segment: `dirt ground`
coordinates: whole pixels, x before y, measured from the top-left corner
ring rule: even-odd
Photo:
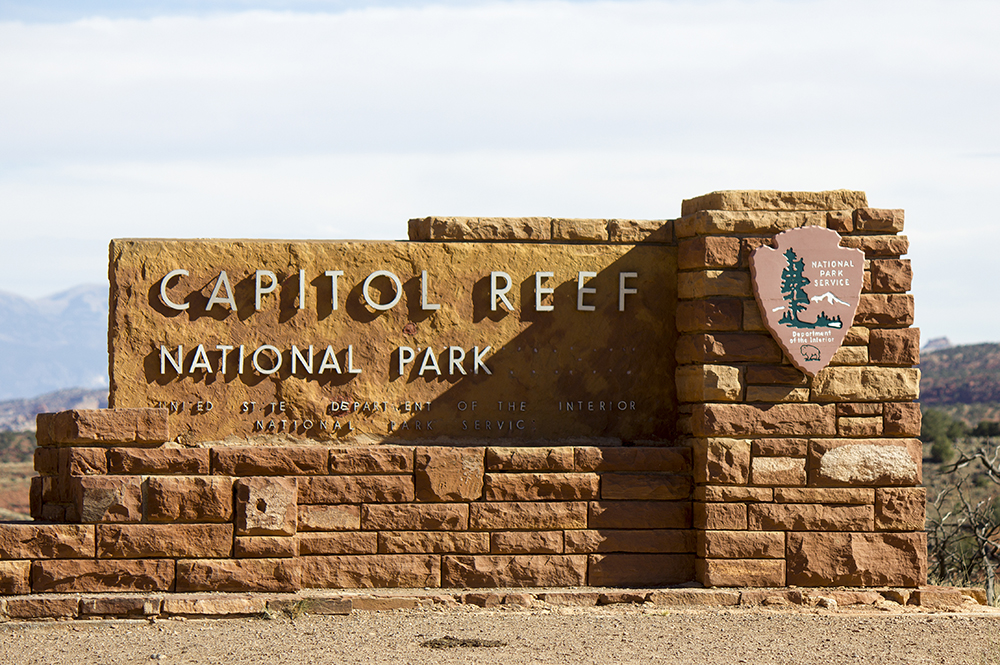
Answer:
[[[4,665],[64,663],[95,664],[144,663],[220,663],[238,665],[253,663],[428,664],[622,663],[777,664],[895,663],[1000,664],[1000,613],[987,609],[957,613],[881,612],[872,608],[827,610],[808,608],[671,609],[631,606],[538,609],[506,608],[483,609],[464,606],[458,608],[360,612],[347,616],[315,616],[198,620],[33,622],[0,624],[0,660]],[[435,648],[427,643],[447,637],[458,639],[443,641],[482,645]]]

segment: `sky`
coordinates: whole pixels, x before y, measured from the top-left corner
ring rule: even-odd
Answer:
[[[1000,342],[995,255],[1000,247],[1000,218],[991,203],[1000,182],[1000,2],[781,0],[458,2],[316,0],[0,1],[0,226],[3,230],[0,290],[37,299],[81,284],[106,282],[108,241],[116,237],[405,238],[408,218],[431,215],[601,217],[655,219],[678,217],[682,200],[721,189],[864,190],[872,207],[904,208],[914,270],[917,320],[924,340],[946,335],[953,343]]]

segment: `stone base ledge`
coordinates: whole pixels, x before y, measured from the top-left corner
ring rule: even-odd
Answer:
[[[593,587],[537,589],[496,589],[487,591],[404,589],[352,593],[315,591],[281,594],[200,593],[196,594],[41,594],[3,597],[0,601],[0,622],[15,621],[122,619],[214,618],[298,616],[306,614],[323,615],[348,615],[355,611],[379,611],[456,608],[463,605],[490,608],[591,607],[628,604],[650,608],[771,608],[794,607],[833,610],[838,608],[871,606],[880,610],[939,611],[991,611],[1000,612],[1000,608],[987,607],[984,589],[927,586],[916,589],[827,588],[821,589],[771,588],[722,589],[685,587],[681,588],[629,589]]]

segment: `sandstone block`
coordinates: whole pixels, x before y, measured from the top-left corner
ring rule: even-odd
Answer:
[[[748,480],[750,468],[750,441],[746,439],[702,438],[693,440],[694,477],[697,482],[702,483],[745,485]]]
[[[297,531],[332,531],[355,530],[360,529],[361,521],[361,507],[357,505],[298,505]]]
[[[778,531],[774,532],[762,531],[698,531],[697,536],[697,555],[702,558],[719,559],[732,559],[785,558],[785,533]]]
[[[293,592],[301,588],[301,560],[284,558],[262,559],[249,558],[245,559],[197,559],[177,561],[177,573],[176,590],[183,593],[197,591],[250,592]]]
[[[295,598],[287,600],[268,600],[267,605],[269,609],[283,612],[291,616],[298,612],[311,615],[350,615],[352,611],[352,598],[306,598]]]
[[[700,404],[694,406],[692,414],[692,426],[695,436],[708,437],[786,437],[809,436],[833,436],[836,432],[835,407],[816,404],[779,404],[771,406],[736,404]],[[837,370],[853,370],[862,368],[833,368]],[[829,372],[831,367],[822,371]]]
[[[695,577],[694,562],[695,558],[693,554],[591,554],[588,561],[587,582],[590,586],[609,587],[654,587],[681,584],[692,581]]]
[[[841,246],[862,249],[865,253],[866,259],[873,259],[885,257],[898,257],[907,253],[909,244],[906,236],[886,235],[876,236],[845,236],[841,242]]]
[[[837,413],[838,417],[843,416],[855,417],[856,416],[881,416],[883,412],[883,403],[873,403],[859,402],[857,403],[845,402],[837,404]]]
[[[867,401],[878,402],[915,400],[919,395],[920,370],[912,368],[880,367],[827,367],[819,372],[813,380],[812,389],[812,399],[819,402],[840,401]]]
[[[878,293],[904,293],[910,290],[912,283],[912,268],[908,259],[883,259],[872,261],[872,290]]]
[[[693,497],[694,501],[730,503],[735,502],[768,502],[773,501],[774,489],[766,487],[718,486],[703,486],[696,487]]]
[[[498,531],[490,534],[490,552],[494,554],[562,554],[564,550],[564,531]]]
[[[675,220],[675,234],[677,238],[686,238],[698,235],[724,235],[745,234],[772,235],[788,229],[806,226],[826,226],[826,212],[800,211],[723,211],[705,210]]]
[[[404,588],[441,587],[441,555],[377,555],[314,556],[302,558],[302,584],[308,588]]]
[[[876,490],[875,513],[875,529],[881,531],[923,531],[925,527],[926,489],[922,487],[908,487],[904,488],[880,488]]]
[[[42,560],[34,562],[32,569],[32,593],[94,593],[119,592],[170,591],[174,584],[174,561],[169,559],[103,560]]]
[[[743,303],[742,330],[746,332],[768,332],[763,319],[758,304],[752,299],[744,299]]]
[[[749,365],[746,369],[746,382],[750,385],[767,385],[776,384],[796,386],[805,386],[808,382],[808,377],[796,368],[785,365]]]
[[[490,588],[517,587],[556,587],[585,585],[587,580],[587,557],[583,555],[481,555],[477,556],[445,555],[442,559],[442,575],[441,586],[448,587]]]
[[[827,228],[842,234],[847,234],[852,233],[854,229],[853,216],[853,211],[843,210],[839,211],[833,211],[827,212]]]
[[[782,353],[776,342],[768,335],[752,333],[692,333],[682,335],[678,338],[675,355],[678,364],[751,362],[768,363],[777,363],[781,361]]]
[[[679,299],[691,299],[721,297],[751,297],[752,293],[749,273],[741,270],[698,270],[678,273],[678,281],[677,294]]]
[[[148,519],[152,522],[226,522],[233,518],[233,478],[210,476],[192,476],[158,477],[149,477],[147,484],[147,509]]]
[[[597,604],[601,606],[607,605],[624,604],[633,604],[637,605],[645,602],[650,594],[640,591],[624,591],[616,590],[614,591],[609,591],[599,594]]]
[[[205,448],[160,448],[113,448],[107,451],[108,472],[114,474],[149,475],[208,475],[210,468],[210,450]]]
[[[607,220],[599,219],[552,219],[551,224],[551,236],[553,241],[579,241],[602,242],[608,240]]]
[[[142,518],[142,503],[141,478],[136,476],[83,476],[73,478],[72,488],[74,504],[79,521],[86,523],[103,522],[139,522]]]
[[[691,450],[687,447],[651,447],[632,446],[628,447],[575,447],[575,467],[578,472],[652,472],[683,473],[690,472],[692,463]]]
[[[741,401],[743,391],[742,372],[741,368],[723,365],[699,365],[684,365],[677,368],[675,375],[678,400],[682,402],[726,401]]]
[[[783,386],[748,386],[746,392],[746,402],[753,402],[784,403],[800,403],[809,401],[810,393],[809,389],[805,387]]]
[[[303,477],[298,479],[299,496],[298,501],[303,504],[332,504],[374,502],[379,503],[404,502],[412,502],[415,496],[413,475],[360,475],[359,476]]]
[[[872,531],[874,527],[874,511],[872,505],[841,505],[790,503],[778,503],[774,504],[753,504],[748,507],[748,524],[750,530],[775,531]]]
[[[859,326],[853,326],[848,330],[843,343],[846,345],[867,345],[869,342],[870,334],[870,330],[867,328]]]
[[[212,473],[218,475],[241,476],[285,476],[322,475],[328,473],[329,463],[329,452],[325,447],[303,445],[298,446],[264,447],[216,447],[211,450]]]
[[[724,606],[734,606],[739,604],[740,596],[739,592],[732,592],[709,589],[678,588],[674,589],[665,589],[652,592],[648,597],[649,602],[657,606],[675,607]]]
[[[917,587],[926,583],[926,533],[789,533],[787,547],[788,583],[800,586],[884,586]]]
[[[393,474],[408,473],[413,471],[414,448],[401,446],[367,446],[362,448],[335,448],[330,450],[329,455],[330,472],[334,474],[353,475],[376,474]]]
[[[295,534],[297,523],[297,478],[267,477],[250,477],[236,480],[236,534],[243,536],[266,535],[289,536]]]
[[[854,321],[859,325],[889,328],[904,328],[912,325],[914,316],[914,297],[910,294],[884,294],[864,293],[860,296],[860,300]]]
[[[866,346],[859,346],[845,345],[838,349],[831,359],[831,366],[856,366],[867,365],[869,362],[869,348]]]
[[[48,476],[53,476],[59,474],[59,467],[60,449],[49,447],[39,447],[35,449],[33,457],[33,467],[35,471],[41,475]]]
[[[832,486],[900,486],[919,485],[921,481],[922,447],[917,439],[829,439],[813,441],[810,449],[809,466],[810,484]]]
[[[739,265],[741,245],[739,238],[728,237],[698,236],[678,242],[678,256],[677,261],[679,270],[702,270],[708,268],[734,268]]]
[[[547,604],[571,607],[594,607],[599,603],[600,594],[593,592],[571,591],[569,592],[563,592],[541,593],[536,596],[538,600]]]
[[[756,210],[779,211],[832,211],[849,210],[868,207],[865,192],[846,190],[835,190],[816,192],[801,192],[766,190],[728,190],[715,192],[682,201],[682,215],[686,216],[702,210]]]
[[[838,423],[838,435],[843,437],[868,438],[882,436],[883,419],[880,415],[872,417],[839,417],[837,421]]]
[[[800,486],[806,484],[806,459],[791,457],[756,457],[752,460],[751,471],[751,482],[755,485],[769,485]]]
[[[236,558],[276,558],[297,556],[298,552],[296,539],[291,537],[277,536],[236,536],[233,542],[232,556]]]
[[[103,475],[107,473],[107,465],[106,450],[102,448],[86,448],[75,447],[59,449],[59,472],[64,478],[68,476]]]
[[[225,597],[205,595],[201,597],[195,596],[178,596],[170,595],[163,599],[163,613],[170,616],[211,617],[236,616],[246,616],[259,615],[265,610],[268,601],[262,597]]]
[[[883,434],[887,436],[906,436],[915,437],[921,434],[922,415],[918,404],[913,402],[904,402],[902,403],[888,403],[884,405],[883,420]]]
[[[454,240],[477,241],[528,240],[536,241],[551,239],[551,218],[539,217],[509,218],[458,217],[429,217],[409,220],[409,234],[411,240]]]
[[[491,447],[486,449],[486,463],[485,470],[493,472],[501,471],[524,472],[549,472],[574,471],[574,448],[568,447],[522,448],[514,447]]]
[[[6,615],[12,619],[30,620],[51,619],[74,618],[78,616],[80,601],[78,597],[27,597],[6,599]]]
[[[485,532],[452,532],[430,531],[389,531],[380,533],[378,537],[378,552],[383,554],[438,553],[477,554],[490,554],[490,534]]]
[[[167,422],[167,410],[156,408],[133,408],[125,409],[73,410],[39,416],[38,425],[44,428],[48,439],[55,443],[79,444],[84,443],[161,443],[170,440]]]
[[[160,615],[163,598],[158,596],[122,597],[111,597],[83,598],[80,602],[80,614],[87,617],[98,616],[107,616],[131,618],[154,617]]]
[[[909,597],[907,604],[914,605],[929,609],[937,609],[954,608],[963,604],[962,592],[958,589],[951,588],[931,587],[927,587],[914,590]]]
[[[856,231],[871,233],[902,233],[904,222],[904,211],[900,209],[881,209],[862,207],[857,207],[854,211],[854,226]]]
[[[769,438],[765,439],[754,439],[751,443],[751,452],[753,456],[772,457],[806,457],[808,449],[808,439],[796,438]]]
[[[693,484],[691,477],[686,475],[655,473],[606,473],[601,476],[601,498],[605,500],[661,500],[666,501],[687,499],[691,495]]]
[[[95,550],[94,526],[76,525],[47,525],[27,523],[0,523],[0,560],[33,559],[44,559],[57,558],[64,559],[93,557]]]
[[[740,331],[743,313],[743,303],[740,299],[728,298],[717,298],[715,299],[691,300],[678,302],[675,317],[677,329],[681,333],[710,331],[729,332]]]
[[[872,362],[877,364],[907,366],[919,364],[919,349],[920,341],[919,328],[905,328],[903,329],[879,329],[871,331],[870,353]]]
[[[606,529],[591,529],[589,530],[570,530],[565,532],[565,551],[569,554],[618,552],[627,553],[689,553],[695,551],[694,532],[689,530],[679,530],[638,529],[630,530]]]
[[[747,530],[747,505],[740,503],[694,503],[693,508],[693,525],[695,529],[708,530]]]
[[[707,587],[778,587],[785,586],[786,574],[784,559],[700,559],[696,560],[696,579]]]
[[[673,239],[673,220],[608,220],[608,241],[614,243],[671,243]]]
[[[569,528],[614,529],[689,529],[692,525],[692,510],[691,503],[687,501],[672,502],[668,501],[602,501],[589,503],[589,518],[584,526]]]
[[[416,451],[415,468],[415,482],[417,499],[421,501],[473,501],[479,499],[482,495],[485,464],[485,448],[418,447]]]
[[[343,554],[374,554],[378,552],[379,546],[378,534],[371,532],[312,532],[308,533],[299,533],[295,539],[298,544],[298,552],[300,556]]]
[[[30,593],[30,573],[32,562],[28,560],[16,561],[18,560],[0,560],[0,595],[24,595]]]
[[[484,498],[488,501],[576,500],[598,499],[599,489],[599,476],[593,473],[499,473],[485,475]]]
[[[576,529],[586,528],[588,509],[586,502],[491,502],[470,504],[469,529],[473,530],[531,530]]]
[[[866,504],[873,504],[875,500],[875,490],[871,488],[775,488],[774,493],[774,501],[778,503],[849,504],[861,505]]]
[[[145,524],[105,525],[97,526],[97,558],[199,558],[230,557],[233,545],[233,526],[229,524]]]
[[[362,528],[366,530],[425,531],[434,531],[443,530],[448,531],[469,529],[469,504],[456,504],[448,503],[435,505],[415,504],[367,504],[362,506]]]

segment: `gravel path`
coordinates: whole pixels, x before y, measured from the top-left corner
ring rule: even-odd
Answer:
[[[876,613],[870,607],[862,611],[802,609],[672,609],[610,606],[605,608],[504,609],[457,608],[355,613],[349,616],[315,616],[202,620],[34,622],[0,624],[0,663],[13,664],[219,663],[228,665],[290,663],[483,664],[670,663],[729,664],[733,663],[802,664],[869,663],[889,664],[958,663],[975,665],[1000,662],[1000,613]],[[435,649],[421,644],[445,636],[467,641],[500,642],[504,646],[462,646]]]

